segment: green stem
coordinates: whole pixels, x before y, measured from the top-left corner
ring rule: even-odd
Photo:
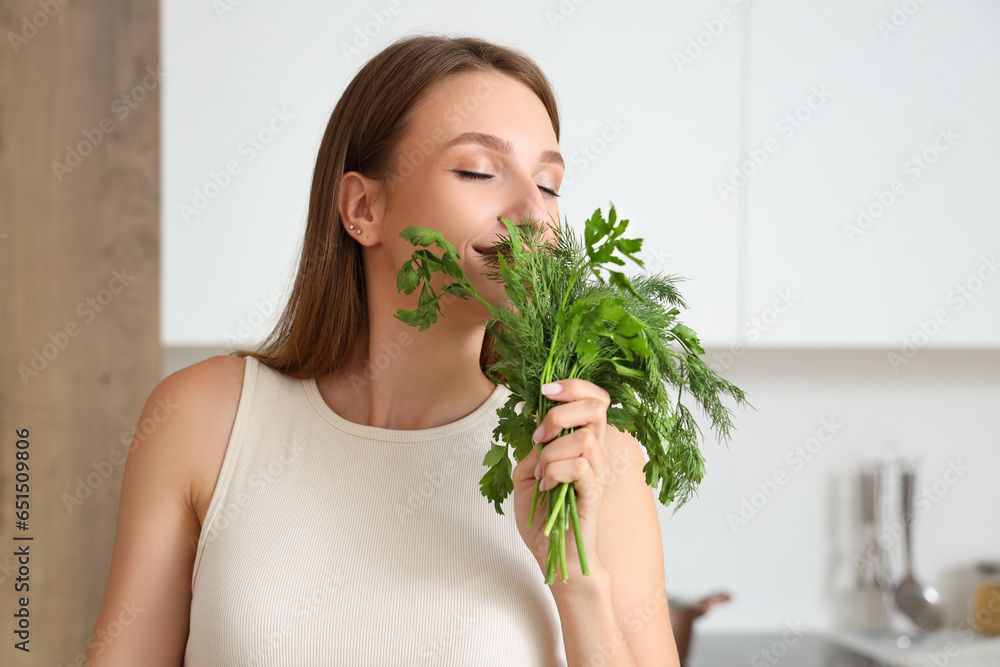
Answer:
[[[550,548],[549,548],[546,561],[546,566],[545,583],[549,584],[553,583],[555,578],[554,571],[555,562],[554,559],[554,551]]]
[[[532,501],[531,510],[529,516],[528,527],[532,526],[533,519],[536,507],[539,502],[539,488],[541,480],[537,478],[535,481]],[[541,443],[537,443],[536,447],[540,459],[541,447]]]
[[[568,580],[568,572],[566,546],[566,536],[568,532],[568,512],[564,509],[562,513],[562,527],[559,531],[560,549],[560,561],[562,574],[564,582]],[[567,486],[572,487],[572,485],[568,485]]]
[[[544,530],[545,536],[550,536],[551,531],[556,519],[560,517],[564,509],[564,502],[568,487],[573,485],[571,483],[561,482],[558,491],[557,498],[553,504],[554,508],[553,512],[548,521]]]
[[[548,549],[546,564],[546,574],[545,583],[549,584],[553,583],[555,579],[556,561],[556,552],[553,547],[553,543],[550,538]],[[551,493],[547,493],[546,498],[546,510],[548,515],[551,516],[553,511],[552,497]]]
[[[568,296],[579,276],[586,268],[590,266],[590,262],[584,262],[572,275],[562,301],[560,308],[561,311],[565,311],[565,307]]]
[[[589,575],[589,568],[585,552],[575,499],[575,487],[569,494],[572,521],[575,541],[583,575]]]
[[[480,296],[478,292],[468,279],[463,278],[443,287],[440,294],[433,297],[437,303],[437,306],[440,311],[440,300],[446,292],[445,287],[456,284],[464,288],[469,292],[469,296],[473,296],[484,304],[489,310],[494,319],[496,319],[498,310],[491,303]],[[433,290],[428,281],[424,280],[426,285],[433,295]]]

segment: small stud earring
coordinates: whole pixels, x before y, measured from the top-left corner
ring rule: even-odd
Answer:
[[[354,229],[355,228],[353,224],[350,224],[350,229]]]
[[[363,231],[359,228],[356,230],[358,234],[361,234],[362,232]]]

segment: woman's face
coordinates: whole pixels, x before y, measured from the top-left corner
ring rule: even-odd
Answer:
[[[417,248],[398,235],[409,224],[439,230],[458,252],[465,275],[485,299],[496,305],[504,298],[503,284],[485,277],[490,259],[480,252],[508,233],[498,215],[517,222],[530,215],[541,224],[559,225],[558,193],[565,170],[551,121],[540,99],[524,84],[503,74],[461,73],[450,76],[429,90],[414,109],[412,125],[399,145],[393,170],[381,183],[385,207],[380,236],[383,251],[378,254],[393,276]],[[473,298],[467,301],[481,319],[488,315],[484,306]],[[436,289],[452,279],[436,274],[432,284]],[[448,305],[441,305],[445,313],[454,312]],[[546,231],[545,240],[552,239],[552,231]]]

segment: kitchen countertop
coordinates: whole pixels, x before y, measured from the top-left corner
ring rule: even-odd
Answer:
[[[694,638],[685,667],[734,667],[748,665],[752,667],[769,667],[779,664],[783,667],[888,667],[888,663],[878,662],[837,645],[825,638],[814,634],[804,634],[797,636],[793,633],[780,632],[771,634],[716,634],[700,635]]]
[[[790,627],[775,632],[746,634],[705,634],[694,637],[685,667],[772,667],[776,665],[783,667],[935,667],[1000,667],[1000,637],[987,637],[945,629],[922,635],[914,635],[901,643],[896,636],[876,636],[843,632],[806,632]]]

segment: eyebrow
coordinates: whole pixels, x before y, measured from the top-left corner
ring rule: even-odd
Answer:
[[[449,148],[455,145],[468,143],[477,144],[489,149],[509,156],[514,151],[510,142],[495,135],[475,132],[466,132],[454,138],[445,144],[444,148]],[[540,161],[559,165],[565,168],[565,163],[560,153],[556,151],[547,150],[540,153]]]

